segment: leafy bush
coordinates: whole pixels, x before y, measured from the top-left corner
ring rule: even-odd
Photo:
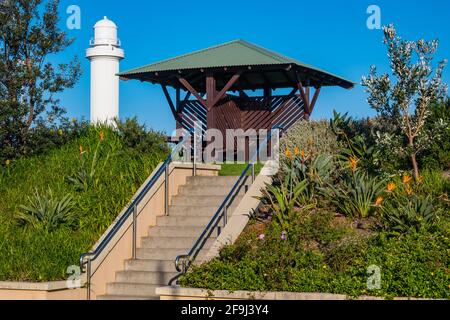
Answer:
[[[139,124],[136,117],[134,118],[124,120],[126,121],[121,121],[116,119],[116,124],[119,136],[121,137],[123,145],[137,154],[144,153],[148,153],[153,151],[156,149],[168,150],[167,145],[163,137],[163,133],[151,130],[146,130],[144,125]]]
[[[375,128],[373,120],[355,120],[346,114],[342,115],[334,111],[334,116],[330,123],[331,128],[338,138],[338,141],[343,145],[339,152],[338,158],[341,162],[345,162],[351,158],[357,160],[359,166],[363,169],[372,174],[379,174],[383,165],[382,163],[381,150],[373,143],[374,129]]]
[[[281,150],[293,150],[297,147],[304,152],[309,158],[314,158],[320,154],[335,155],[339,152],[339,144],[336,136],[330,128],[328,121],[324,120],[318,121],[302,121],[296,124],[288,130],[285,136],[281,139],[280,144]]]
[[[365,218],[371,215],[381,204],[384,199],[380,196],[384,190],[385,181],[375,177],[371,177],[365,173],[356,172],[344,179],[342,183],[338,185],[328,185],[323,191],[340,212],[350,217],[354,217]]]
[[[51,232],[57,229],[62,225],[66,224],[70,224],[74,222],[76,218],[74,214],[74,204],[73,197],[69,194],[60,199],[54,198],[50,189],[47,195],[41,195],[37,189],[33,196],[28,198],[29,206],[19,205],[20,210],[16,217],[20,224],[30,225],[32,227],[36,229],[42,229],[46,231]]]
[[[427,141],[427,147],[420,155],[419,159],[421,167],[428,169],[433,169],[450,170],[450,98],[447,97],[446,101],[434,104],[431,109],[431,115],[427,118],[425,126],[426,130],[434,134],[432,138]],[[441,121],[444,125],[438,125]]]
[[[385,222],[385,227],[389,230],[397,232],[404,233],[411,231],[418,232],[422,230],[428,230],[435,226],[438,219],[439,211],[433,206],[431,197],[420,197],[416,195],[410,196],[397,196],[392,200],[387,202],[385,206],[383,206],[383,218]]]
[[[49,125],[43,122],[39,122],[34,126],[29,129],[27,143],[19,149],[7,144],[0,146],[0,167],[8,164],[8,165],[16,159],[22,157],[28,157],[41,155],[71,142],[87,134],[89,127],[88,121],[73,119],[71,122],[66,119],[61,119],[58,124]]]

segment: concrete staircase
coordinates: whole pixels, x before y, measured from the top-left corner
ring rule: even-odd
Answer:
[[[98,300],[143,300],[160,299],[155,294],[155,288],[167,285],[170,280],[177,275],[174,263],[175,258],[179,255],[187,254],[203,231],[239,177],[199,177],[188,177],[186,185],[180,187],[178,196],[173,197],[169,209],[169,216],[158,217],[156,226],[149,228],[149,236],[141,239],[141,243],[137,250],[137,259],[125,261],[124,270],[116,273],[116,281],[107,285],[106,295],[97,297]],[[215,229],[197,258],[203,257],[218,235]],[[230,215],[242,199],[246,188],[242,187],[232,204],[227,214]]]

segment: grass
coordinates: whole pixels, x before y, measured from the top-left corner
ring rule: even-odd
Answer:
[[[114,220],[159,162],[166,157],[167,152],[162,143],[156,144],[151,151],[138,152],[127,143],[127,139],[118,132],[105,128],[91,127],[86,135],[60,148],[52,150],[44,155],[20,159],[5,168],[0,168],[0,257],[0,281],[45,281],[62,280],[67,278],[66,269],[72,265],[77,265],[80,254],[90,250]],[[71,216],[75,218],[72,223],[61,223],[52,231],[36,225],[23,224],[17,217],[23,211],[20,206],[30,206],[36,192],[43,198],[54,202],[68,195],[72,198]]]
[[[223,164],[221,165],[222,167],[220,172],[219,173],[220,176],[240,176],[248,165],[248,163],[244,163],[246,164]],[[264,166],[264,164],[262,163],[257,163],[255,169],[255,173],[258,175]],[[247,172],[247,176],[250,176],[252,173],[251,169]]]

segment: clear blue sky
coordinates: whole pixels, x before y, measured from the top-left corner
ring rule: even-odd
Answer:
[[[450,29],[448,23],[450,8],[450,0],[373,1],[357,0],[336,1],[332,0],[310,1],[297,0],[259,1],[240,0],[214,1],[177,0],[165,1],[130,0],[126,1],[100,0],[61,0],[61,27],[65,29],[66,10],[69,5],[76,4],[81,8],[82,25],[80,30],[68,30],[69,35],[77,39],[68,50],[52,59],[61,62],[77,54],[82,62],[83,76],[75,88],[67,91],[60,95],[62,105],[68,110],[69,116],[89,118],[89,62],[85,58],[85,51],[93,34],[92,25],[106,15],[119,25],[119,35],[127,58],[121,62],[121,71],[236,39],[243,39],[339,75],[359,83],[362,76],[368,73],[370,65],[377,65],[380,71],[388,71],[386,52],[382,43],[382,30],[369,30],[366,25],[368,5],[375,4],[381,8],[382,25],[394,23],[399,33],[406,39],[440,39],[440,44],[437,59],[450,58]],[[121,118],[136,116],[149,127],[170,132],[174,126],[173,118],[159,86],[133,81],[120,83],[120,114]],[[314,118],[329,118],[334,108],[341,112],[347,112],[356,117],[373,116],[373,112],[368,105],[363,88],[358,84],[355,89],[327,88],[323,90],[314,114]],[[450,83],[450,66],[444,73],[445,82]]]

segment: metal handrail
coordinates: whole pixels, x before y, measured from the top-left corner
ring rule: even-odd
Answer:
[[[275,126],[270,131],[264,143],[258,147],[255,154],[238,179],[229,193],[204,230],[187,255],[178,255],[175,260],[175,267],[179,274],[170,280],[169,285],[170,285],[181,276],[187,273],[190,266],[202,249],[207,240],[214,230],[218,225],[220,220],[223,219],[223,227],[225,227],[227,223],[227,211],[232,202],[235,198],[242,185],[241,184],[246,180],[248,171],[252,168],[252,175],[253,183],[255,180],[255,165],[260,153],[262,147],[266,147],[272,136],[272,130],[283,130],[280,126]],[[219,235],[221,231],[219,226]]]
[[[136,245],[137,223],[137,219],[138,215],[137,208],[140,203],[157,181],[158,181],[164,172],[166,175],[164,180],[165,188],[165,214],[168,215],[168,190],[169,166],[174,158],[175,153],[179,151],[178,149],[184,145],[191,137],[193,131],[188,131],[188,132],[179,144],[177,145],[169,156],[154,174],[150,180],[132,201],[125,212],[114,224],[110,230],[95,249],[94,251],[82,254],[80,257],[80,268],[83,273],[86,265],[87,281],[87,289],[88,293],[87,297],[90,301],[90,288],[92,272],[91,267],[92,261],[96,260],[109,244],[114,237],[130,216],[133,216],[133,241],[132,246],[133,258],[136,258]],[[194,142],[194,151],[196,147]]]

